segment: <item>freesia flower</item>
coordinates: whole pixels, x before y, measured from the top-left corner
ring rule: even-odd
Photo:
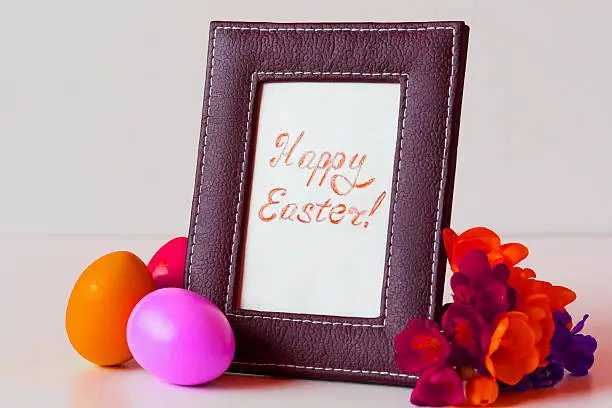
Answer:
[[[424,318],[415,318],[408,323],[407,328],[395,336],[394,343],[396,355],[396,365],[402,371],[409,374],[416,374],[426,369],[438,367],[446,363],[450,353],[450,345],[435,322]]]
[[[473,406],[487,406],[495,402],[499,394],[499,387],[497,381],[493,377],[482,375],[473,378],[467,382],[466,389],[466,398],[469,404]]]
[[[527,374],[531,373],[537,368],[539,361],[539,354],[536,348],[536,337],[529,323],[529,319],[524,313],[512,311],[503,314],[498,318],[485,361],[486,368],[492,376],[509,385],[515,385]]]
[[[551,343],[551,354],[548,360],[562,366],[574,376],[582,376],[587,375],[594,362],[594,353],[597,348],[597,341],[592,336],[580,334],[589,315],[587,315],[570,330],[568,327],[571,322],[571,317],[567,312],[561,311],[554,312],[555,326],[554,334]]]
[[[552,387],[562,380],[566,369],[572,375],[585,376],[593,365],[597,342],[593,337],[581,334],[588,315],[574,325],[565,308],[576,299],[576,294],[570,289],[537,279],[534,270],[515,266],[528,255],[527,247],[518,243],[502,244],[498,235],[483,226],[467,230],[458,236],[450,227],[443,230],[444,243],[453,274],[449,282],[453,292],[453,302],[442,306],[441,328],[432,320],[417,318],[410,321],[405,329],[394,337],[396,364],[401,371],[410,374],[421,374],[411,395],[411,402],[416,405],[440,406],[461,404],[465,401],[472,406],[487,406],[495,402],[500,392]]]
[[[533,388],[533,384],[531,379],[529,375],[525,375],[517,384],[511,385],[506,384],[502,382],[499,383],[500,392],[517,391],[524,392],[529,390]]]
[[[560,364],[554,363],[550,363],[545,366],[536,368],[536,370],[530,374],[525,376],[516,384],[511,386],[500,382],[500,391],[504,392],[509,391],[527,391],[533,388],[546,388],[554,386],[564,378],[564,369]]]
[[[563,379],[564,375],[564,368],[559,364],[555,363],[551,363],[543,367],[537,368],[534,372],[529,375],[530,380],[535,388],[546,388],[551,387],[555,385]]]
[[[427,369],[421,374],[411,395],[410,403],[420,406],[435,406],[458,405],[463,403],[465,398],[462,380],[454,369],[448,366]]]
[[[511,309],[515,296],[514,290],[508,286],[507,282],[509,275],[508,267],[501,263],[491,268],[488,262],[486,254],[480,250],[474,250],[467,254],[460,263],[458,272],[451,277],[451,286],[455,303],[470,305],[488,322],[492,322],[498,315]]]
[[[528,250],[524,245],[517,243],[508,243],[502,245],[499,236],[492,231],[484,227],[475,227],[464,232],[458,236],[451,228],[446,228],[442,231],[444,243],[451,268],[453,272],[459,271],[459,264],[467,254],[474,250],[480,250],[485,253],[491,266],[503,263],[510,267],[515,265],[528,256]]]
[[[459,303],[454,303],[449,306],[442,318],[442,328],[446,338],[450,341],[451,351],[449,361],[450,364],[458,367],[471,366],[482,367],[484,363],[484,355],[487,353],[491,336],[491,327],[478,313],[474,307]]]
[[[509,285],[516,290],[518,299],[527,297],[538,292],[545,295],[550,298],[550,307],[552,311],[565,310],[566,306],[576,299],[576,294],[571,290],[562,286],[554,286],[548,282],[534,279],[536,275],[534,271],[528,268],[512,267],[510,270]]]
[[[564,310],[567,305],[575,300],[576,296],[574,292],[561,286],[554,286],[547,282],[534,279],[537,276],[533,270],[525,268],[513,267],[510,271],[509,284],[515,289],[516,295],[516,305],[515,310],[525,313],[529,318],[531,327],[536,335],[536,346],[540,355],[539,367],[543,367],[547,365],[546,359],[550,353],[550,343],[554,330],[554,324],[552,314],[553,311]]]
[[[535,347],[539,354],[539,360],[538,367],[545,367],[548,363],[546,359],[550,353],[550,342],[552,338],[554,330],[554,325],[553,318],[550,306],[550,298],[544,294],[538,293],[534,293],[525,298],[519,296],[515,310],[524,313],[528,318],[529,324],[535,335]]]

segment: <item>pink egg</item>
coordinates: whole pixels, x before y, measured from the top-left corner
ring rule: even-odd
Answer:
[[[206,383],[222,375],[232,362],[235,349],[235,341],[232,329],[224,314],[213,304],[205,298],[188,290],[177,288],[163,288],[148,294],[134,308],[128,321],[127,330],[127,339],[130,350],[135,360],[146,370],[167,382],[180,385],[194,385]]]
[[[184,271],[186,259],[188,240],[186,237],[178,237],[169,241],[160,248],[157,251],[152,257],[147,266],[148,269],[152,275],[157,288],[172,287],[182,288],[184,285]]]

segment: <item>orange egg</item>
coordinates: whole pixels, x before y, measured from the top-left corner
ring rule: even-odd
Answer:
[[[74,286],[67,305],[65,322],[67,334],[71,344],[80,355],[94,364],[102,366],[111,366],[118,365],[130,360],[132,356],[127,343],[126,331],[128,319],[135,305],[147,294],[155,289],[153,278],[142,260],[132,253],[125,251],[116,251],[103,256],[92,263],[83,271]]]

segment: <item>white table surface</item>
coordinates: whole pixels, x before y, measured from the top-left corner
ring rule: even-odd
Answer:
[[[67,407],[76,408],[179,407],[343,407],[408,407],[410,390],[403,388],[331,382],[226,375],[208,385],[192,388],[164,384],[132,363],[125,368],[103,369],[95,367],[82,359],[71,349],[64,331],[64,311],[73,283],[80,273],[91,261],[107,252],[120,249],[129,250],[148,260],[158,246],[171,237],[103,236],[7,236],[0,239],[0,407]],[[605,407],[612,406],[612,340],[612,316],[608,311],[612,302],[612,265],[612,237],[510,237],[526,244],[531,251],[528,265],[534,267],[539,278],[570,287],[578,293],[578,299],[568,310],[578,318],[584,313],[591,313],[585,332],[594,335],[599,343],[595,365],[589,377],[566,379],[555,389],[533,391],[517,395],[504,394],[496,406],[568,407],[572,406]]]

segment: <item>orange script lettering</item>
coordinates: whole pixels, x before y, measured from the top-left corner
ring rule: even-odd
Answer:
[[[379,195],[371,207],[367,208],[359,208],[342,203],[333,202],[331,197],[322,202],[310,202],[299,204],[285,199],[288,193],[286,188],[272,188],[267,195],[267,202],[259,208],[258,215],[259,219],[264,222],[281,221],[298,222],[303,224],[318,223],[330,223],[336,225],[345,222],[355,226],[362,226],[367,229],[369,223],[367,220],[375,214],[385,200],[387,194],[385,190]]]
[[[330,152],[326,151],[319,153],[312,150],[307,150],[296,152],[305,135],[303,130],[292,142],[289,133],[281,133],[276,137],[274,145],[278,150],[277,155],[269,159],[269,165],[274,168],[280,165],[289,166],[295,166],[301,169],[305,169],[309,174],[306,184],[309,187],[316,185],[321,187],[327,182],[335,194],[345,196],[355,189],[365,188],[374,182],[376,178],[370,178],[364,181],[359,181],[361,173],[368,155],[356,153],[352,155],[342,152]],[[299,158],[297,162],[293,162],[294,154]]]

